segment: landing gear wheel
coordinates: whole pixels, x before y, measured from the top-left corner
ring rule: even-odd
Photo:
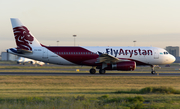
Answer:
[[[155,71],[151,71],[151,74],[155,74],[157,72]]]
[[[151,74],[155,74],[156,72],[154,69],[154,65],[152,65],[151,68]]]
[[[103,69],[100,69],[99,72],[99,74],[105,74],[107,72]]]
[[[96,69],[92,68],[91,67],[90,72],[91,74],[95,74],[96,73]]]

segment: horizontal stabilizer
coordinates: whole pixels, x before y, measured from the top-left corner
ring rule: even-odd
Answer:
[[[28,53],[32,53],[32,51],[23,49],[17,49],[17,53],[23,54]]]

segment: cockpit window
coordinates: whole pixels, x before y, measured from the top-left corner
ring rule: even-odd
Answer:
[[[170,53],[168,53],[168,52],[164,52],[165,55]]]

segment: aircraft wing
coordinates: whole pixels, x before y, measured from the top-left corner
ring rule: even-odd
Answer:
[[[99,53],[99,57],[97,59],[96,63],[115,63],[123,61],[128,61],[126,60],[122,60],[107,54],[104,54],[100,52],[97,53]]]

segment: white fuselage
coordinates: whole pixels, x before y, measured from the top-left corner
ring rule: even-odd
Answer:
[[[60,50],[61,48],[62,47],[58,47],[56,51],[50,50],[51,47],[35,47],[32,49],[32,53],[22,54],[18,54],[14,52],[12,52],[9,48],[8,51],[10,53],[15,54],[19,56],[25,57],[49,63],[67,65],[76,65],[78,62],[77,63],[70,60],[72,59],[69,58],[78,58],[77,55],[86,57],[86,55],[90,57],[93,55],[98,55],[98,52],[105,53],[119,59],[128,60],[132,60],[138,63],[143,63],[145,65],[156,65],[169,64],[175,61],[175,57],[170,54],[165,50],[161,48],[153,47],[79,47],[85,49],[92,52],[94,54],[88,54],[87,52],[83,51],[64,51]],[[72,47],[68,47],[72,49],[74,48]]]

